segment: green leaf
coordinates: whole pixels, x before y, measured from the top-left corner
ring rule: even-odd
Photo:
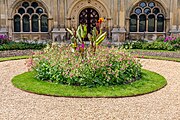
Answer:
[[[73,37],[74,35],[73,31],[68,28],[67,29],[67,30]]]
[[[85,25],[83,25],[84,37],[85,38],[87,34],[87,26]]]
[[[106,37],[107,32],[106,34],[106,32],[104,33],[97,38],[96,43],[97,46],[101,44]]]
[[[92,36],[89,32],[88,34],[88,38],[91,42],[92,40]]]
[[[79,26],[76,32],[76,36],[81,43],[82,41],[81,34],[81,30],[80,26]]]

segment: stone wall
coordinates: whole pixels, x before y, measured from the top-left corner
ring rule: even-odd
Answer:
[[[85,8],[89,8],[87,7],[93,8],[98,11],[98,12],[100,16],[101,17],[105,18],[105,22],[104,25],[107,30],[109,37],[111,37],[111,32],[114,28],[118,28],[123,31],[122,34],[125,30],[128,34],[129,24],[129,17],[130,13],[134,6],[134,5],[143,0],[28,0],[31,1],[37,1],[43,5],[47,11],[48,12],[49,26],[49,36],[51,39],[51,31],[55,28],[77,27],[79,23],[78,17],[80,12]],[[22,35],[26,36],[27,35],[19,33],[17,34],[13,33],[13,15],[16,8],[21,1],[26,1],[24,0],[0,0],[0,29],[3,29],[2,28],[7,30],[10,36],[14,36],[13,38],[21,37]],[[180,1],[178,0],[154,0],[152,1],[156,1],[162,5],[165,10],[166,14],[166,24],[165,28],[167,29],[165,31],[168,35],[168,32],[175,32],[175,33],[180,31]],[[40,38],[44,35],[40,34],[35,34],[31,33],[30,38],[32,38],[36,37]],[[124,38],[126,37],[122,37],[120,38]],[[47,33],[46,35],[43,36],[47,36]]]

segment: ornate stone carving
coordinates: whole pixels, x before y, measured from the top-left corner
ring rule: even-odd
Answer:
[[[71,26],[76,27],[78,26],[79,22],[79,15],[82,10],[86,8],[91,8],[95,9],[98,13],[100,17],[107,18],[108,16],[107,10],[104,5],[99,2],[100,1],[94,0],[80,0],[77,4],[76,3],[71,11],[70,18],[72,18],[71,21]]]

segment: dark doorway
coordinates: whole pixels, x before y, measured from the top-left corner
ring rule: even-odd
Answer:
[[[96,24],[99,19],[99,14],[98,13],[95,9],[91,8],[87,8],[83,10],[82,10],[79,16],[79,24],[83,24],[87,25],[87,29],[88,33],[90,33],[94,26],[95,28]]]

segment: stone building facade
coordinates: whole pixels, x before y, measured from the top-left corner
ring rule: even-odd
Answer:
[[[65,36],[67,37],[66,28],[75,28],[80,24],[87,24],[89,32],[93,26],[95,26],[98,19],[103,18],[106,20],[103,24],[103,30],[108,32],[108,38],[112,38],[113,41],[123,41],[126,39],[142,39],[142,37],[151,40],[164,36],[171,34],[172,35],[178,36],[180,31],[180,0],[0,0],[0,34],[6,34],[12,37],[13,40],[18,40],[26,38],[26,39],[37,40],[51,39],[55,40],[60,39],[66,39]]]

